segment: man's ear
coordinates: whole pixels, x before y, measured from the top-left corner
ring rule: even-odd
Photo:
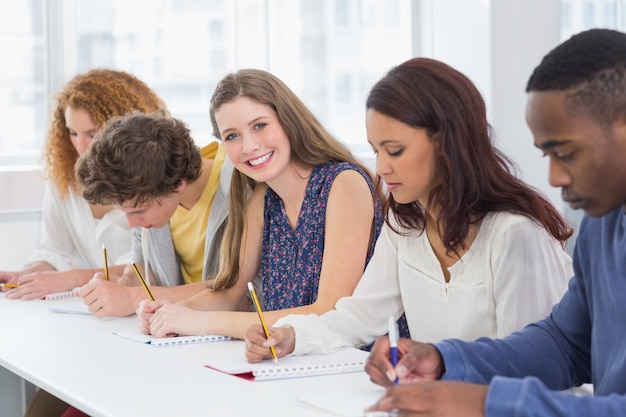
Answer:
[[[176,192],[181,193],[186,189],[188,184],[186,180],[182,179],[180,183],[176,189]]]
[[[611,128],[611,132],[615,139],[622,143],[626,144],[626,115],[619,117],[613,121]]]

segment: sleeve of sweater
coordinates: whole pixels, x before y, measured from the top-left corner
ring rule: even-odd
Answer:
[[[536,377],[517,378],[495,377],[491,381],[486,401],[486,417],[502,417],[506,416],[527,417],[584,417],[607,416],[621,416],[626,408],[626,395],[613,394],[605,396],[577,395],[570,392],[561,392],[551,390]]]

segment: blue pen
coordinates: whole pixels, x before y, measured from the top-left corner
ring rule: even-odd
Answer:
[[[397,324],[393,316],[390,316],[388,322],[388,327],[389,331],[388,331],[390,347],[391,361],[395,371],[398,360],[398,333],[399,333]],[[396,377],[394,384],[398,385],[398,378]]]

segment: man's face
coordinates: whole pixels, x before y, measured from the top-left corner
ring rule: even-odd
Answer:
[[[574,209],[583,209],[589,216],[601,216],[620,206],[626,206],[626,120],[618,120],[609,126],[603,126],[589,114],[579,112],[575,114],[566,108],[566,93],[561,91],[530,92],[528,96],[526,112],[527,123],[534,136],[535,145],[550,158],[549,180],[551,185],[562,189],[562,198]]]
[[[121,204],[119,208],[126,213],[128,223],[130,227],[159,228],[167,224],[179,205],[180,199],[178,192],[171,195],[150,201],[140,205],[135,205],[135,201],[128,201]]]

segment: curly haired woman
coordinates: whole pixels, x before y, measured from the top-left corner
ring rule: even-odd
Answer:
[[[0,272],[0,282],[19,284],[19,288],[9,290],[6,294],[7,298],[28,300],[40,298],[51,293],[73,289],[87,283],[96,272],[104,270],[104,260],[102,248],[106,244],[111,272],[121,272],[129,259],[131,237],[125,214],[121,211],[110,206],[91,205],[79,195],[74,166],[80,154],[84,152],[98,129],[111,117],[120,116],[132,111],[154,112],[160,110],[166,111],[165,103],[144,83],[126,72],[104,69],[95,69],[74,77],[58,95],[44,151],[45,168],[47,181],[43,202],[40,246],[29,257],[27,266],[20,271]]]

